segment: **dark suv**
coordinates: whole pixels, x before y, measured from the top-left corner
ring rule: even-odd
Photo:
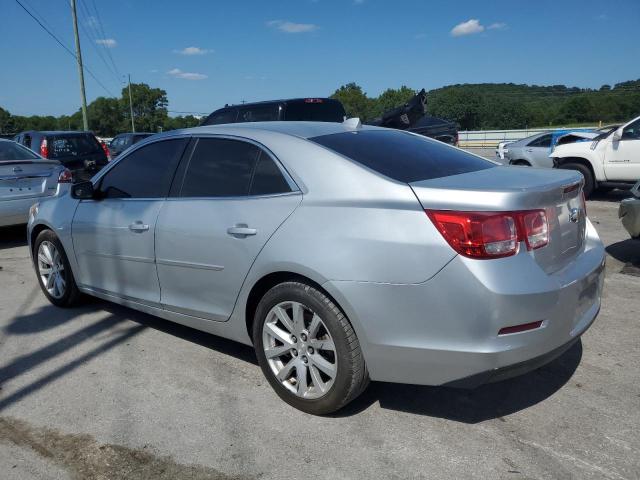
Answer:
[[[153,135],[153,133],[143,132],[136,132],[134,133],[124,133],[116,135],[109,144],[109,148],[111,155],[114,159],[121,153],[129,147],[143,139]]]
[[[204,120],[200,125],[211,125],[246,122],[277,121],[310,121],[343,122],[346,115],[343,105],[338,100],[327,98],[301,98],[296,99],[268,101],[229,106],[215,111]]]
[[[26,131],[18,134],[14,137],[15,141],[38,153],[45,158],[57,160],[72,172],[74,182],[89,180],[93,175],[108,163],[108,157],[104,146],[100,144],[93,133],[84,131]]]

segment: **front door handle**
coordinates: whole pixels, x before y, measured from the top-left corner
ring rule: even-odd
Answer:
[[[529,149],[531,148],[525,150],[530,153],[533,152],[533,149]]]
[[[248,236],[255,235],[257,234],[257,230],[253,228],[249,228],[247,224],[238,224],[233,227],[229,227],[227,230],[227,234],[240,238],[244,238]]]
[[[139,233],[150,230],[149,229],[149,225],[145,224],[140,221],[137,221],[129,225],[129,229],[133,232]]]

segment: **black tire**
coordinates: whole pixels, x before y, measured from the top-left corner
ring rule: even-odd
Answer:
[[[33,256],[38,282],[42,291],[50,302],[58,307],[67,308],[77,305],[80,301],[82,294],[78,289],[65,251],[60,241],[53,231],[47,229],[39,233],[34,244]],[[44,284],[40,271],[40,263],[38,259],[38,252],[43,242],[49,242],[54,245],[59,253],[64,268],[61,273],[65,282],[65,286],[64,293],[58,298],[50,294]]]
[[[270,289],[259,302],[255,314],[252,333],[255,350],[262,371],[272,387],[283,400],[294,407],[307,413],[318,415],[328,414],[339,410],[358,396],[365,390],[369,382],[368,373],[357,336],[349,321],[337,305],[322,292],[310,285],[295,281],[290,281],[278,285]],[[313,399],[305,399],[288,390],[276,377],[268,363],[263,346],[263,326],[271,309],[282,302],[299,302],[321,318],[333,340],[336,350],[337,372],[332,386],[323,396]]]
[[[511,163],[512,165],[521,166],[526,166],[530,167],[531,166],[530,163],[524,160],[516,160]]]
[[[584,185],[583,190],[585,198],[589,198],[595,189],[595,180],[593,175],[590,169],[586,165],[579,163],[564,163],[559,166],[560,169],[573,170],[580,172],[584,178]]]

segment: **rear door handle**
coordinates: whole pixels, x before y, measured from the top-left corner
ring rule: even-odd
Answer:
[[[133,232],[139,233],[150,230],[149,229],[149,225],[145,224],[140,221],[137,221],[129,225],[129,229]]]
[[[249,228],[247,224],[238,224],[233,227],[229,227],[227,230],[227,234],[240,238],[244,238],[248,236],[255,235],[257,234],[257,230],[253,228]]]

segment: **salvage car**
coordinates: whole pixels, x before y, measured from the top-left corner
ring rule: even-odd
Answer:
[[[45,158],[59,161],[72,172],[74,182],[85,181],[89,179],[108,163],[109,153],[105,144],[101,144],[92,132],[78,131],[24,131],[15,136],[14,140],[30,149]]]
[[[71,172],[62,166],[58,161],[45,159],[25,147],[10,140],[0,139],[0,227],[23,224],[27,223],[29,210],[32,204],[41,199],[59,196],[67,192],[72,178]]]
[[[640,181],[638,181],[631,190],[633,197],[624,199],[620,202],[618,214],[624,227],[633,239],[640,239]]]
[[[557,146],[550,155],[552,161],[555,168],[579,171],[585,179],[584,193],[588,198],[596,189],[607,190],[622,183],[630,186],[640,178],[640,116],[616,129],[608,129],[588,142],[576,142]]]
[[[505,152],[505,156],[509,161],[509,165],[517,165],[549,168],[553,168],[553,162],[550,155],[556,145],[566,139],[569,141],[582,141],[596,137],[599,134],[590,129],[573,130],[569,129],[557,130],[539,133],[509,144],[508,148]]]
[[[516,375],[541,366],[569,349],[595,320],[600,308],[605,248],[587,217],[578,172],[506,167],[426,137],[404,131],[367,126],[352,122],[263,122],[200,127],[163,133],[139,142],[87,182],[74,185],[71,194],[33,206],[27,237],[40,288],[52,304],[62,307],[75,306],[81,294],[89,294],[253,346],[264,374],[279,397],[307,413],[324,414],[336,411],[358,396],[370,380],[470,387]]]

